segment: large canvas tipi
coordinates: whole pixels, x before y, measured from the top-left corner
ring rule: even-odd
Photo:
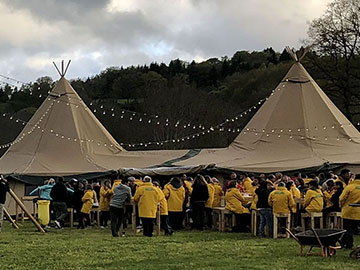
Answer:
[[[265,172],[288,171],[334,165],[360,164],[360,133],[332,102],[307,72],[294,53],[293,55],[296,61],[286,75],[267,100],[228,148],[203,150],[196,156],[176,164],[181,165],[194,165],[215,163],[217,167],[250,172]]]
[[[125,167],[132,168],[144,168],[154,166],[186,154],[189,151],[159,151],[129,152],[125,151],[97,119],[65,78],[65,72],[61,71],[61,77],[55,87],[4,155],[0,158],[0,172],[4,174],[38,176],[76,175],[83,174],[105,172]]]

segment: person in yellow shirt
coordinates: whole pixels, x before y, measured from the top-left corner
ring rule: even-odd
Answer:
[[[244,232],[248,231],[251,219],[250,218],[250,213],[248,208],[249,206],[240,192],[236,187],[236,181],[232,181],[228,184],[228,188],[225,195],[226,204],[225,208],[230,211],[231,211],[235,214],[236,220],[236,226],[232,228],[234,232],[240,232],[240,231]]]
[[[143,180],[143,184],[137,189],[133,199],[134,199],[134,202],[138,204],[139,212],[139,217],[141,218],[143,226],[143,232],[144,236],[153,237],[153,227],[156,216],[157,208],[160,202],[160,198],[159,194],[156,190],[152,183],[152,180],[150,176],[145,176]]]
[[[158,181],[153,181],[153,184],[156,190],[159,194],[160,200],[160,223],[161,229],[163,229],[165,233],[166,236],[171,236],[173,233],[173,231],[169,224],[168,215],[168,206],[167,201],[163,192],[160,187],[160,185]]]
[[[89,184],[88,184],[85,189],[85,192],[83,197],[82,198],[83,205],[81,209],[82,218],[81,219],[78,228],[84,229],[86,225],[87,226],[90,226],[90,213],[92,209],[94,201],[94,194],[92,186]]]
[[[212,206],[214,199],[215,189],[214,184],[210,176],[206,175],[204,177],[207,183],[209,197],[205,205],[206,220],[206,224],[208,228],[212,228]]]
[[[101,228],[103,228],[107,227],[107,223],[110,217],[109,211],[110,209],[110,203],[112,195],[111,186],[111,181],[109,180],[105,180],[100,190],[100,195],[99,210],[101,211],[100,214],[100,224]]]
[[[295,212],[296,208],[296,205],[292,195],[291,194],[285,187],[285,183],[281,182],[280,182],[275,190],[270,193],[268,200],[269,205],[273,208],[273,213],[286,213]]]
[[[312,180],[308,183],[309,187],[309,188],[307,192],[306,193],[304,200],[304,209],[308,212],[322,212],[324,204],[324,201],[323,194],[320,189],[317,181],[316,180]]]
[[[339,206],[341,207],[341,211],[343,220],[343,227],[346,231],[342,239],[341,243],[342,247],[349,249],[353,248],[353,243],[354,241],[353,236],[357,229],[360,224],[360,174],[357,174],[352,184],[345,187],[339,199]]]
[[[220,184],[219,180],[214,177],[213,176],[212,180],[214,183],[214,198],[212,206],[213,208],[216,207],[221,207],[221,201],[224,194],[223,190]]]
[[[169,221],[171,228],[175,230],[179,230],[183,228],[183,206],[185,198],[186,192],[185,194],[185,189],[181,181],[178,177],[173,177],[167,185],[166,184],[163,191],[166,199],[167,199],[169,216]]]

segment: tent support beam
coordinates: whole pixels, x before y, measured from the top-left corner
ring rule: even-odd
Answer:
[[[17,196],[11,188],[9,191],[9,193],[11,196],[20,207],[28,216],[32,222],[37,228],[39,231],[40,232],[45,233],[45,231],[37,221],[31,214],[27,209],[25,206]]]
[[[7,219],[12,225],[15,229],[19,229],[19,228],[14,219],[12,219],[12,218],[8,211],[4,208],[3,209],[4,213]]]

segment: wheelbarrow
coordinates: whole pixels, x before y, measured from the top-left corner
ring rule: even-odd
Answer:
[[[336,244],[346,231],[347,230],[333,229],[315,229],[311,229],[294,235],[290,230],[286,229],[286,230],[293,239],[297,241],[300,246],[300,256],[303,256],[303,250],[305,246],[310,246],[309,251],[305,254],[306,256],[313,255],[319,255],[325,257],[329,256],[333,256],[336,254],[336,250],[341,248],[341,246],[337,246]],[[314,247],[320,248],[321,252],[317,253],[312,252]]]

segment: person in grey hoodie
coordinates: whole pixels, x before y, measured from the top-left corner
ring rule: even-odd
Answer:
[[[121,184],[117,185],[114,189],[113,193],[113,197],[110,203],[110,212],[111,228],[112,236],[115,237],[119,237],[118,233],[124,218],[124,205],[125,203],[130,201],[131,199],[131,190],[128,184],[128,179],[125,178],[122,182]],[[122,236],[125,236],[125,232],[123,229]]]

